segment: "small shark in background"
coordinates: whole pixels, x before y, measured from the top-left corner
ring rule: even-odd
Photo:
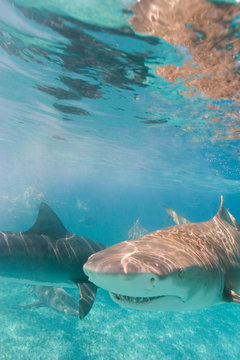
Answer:
[[[31,304],[24,305],[15,307],[13,308],[20,309],[29,309],[41,307],[48,307],[63,313],[67,315],[79,315],[79,303],[70,295],[63,289],[58,287],[38,285],[33,287],[34,293],[37,299]],[[86,283],[82,286],[88,286]]]
[[[187,223],[170,227],[155,231],[137,239],[130,240],[119,243],[90,256],[87,262],[84,266],[84,270],[90,281],[109,291],[113,300],[120,305],[141,310],[165,310],[174,311],[199,309],[222,303],[240,303],[240,226],[236,220],[224,206],[222,197],[219,211],[210,221],[197,223]]]
[[[190,221],[180,215],[172,209],[168,207],[164,206],[164,208],[167,213],[169,217],[170,218],[174,221],[176,225],[185,224],[191,223],[190,222]]]
[[[140,224],[140,218],[138,218],[129,229],[128,232],[128,238],[129,240],[142,237],[143,236],[150,232]],[[185,218],[172,209],[168,207],[164,206],[164,208],[167,213],[169,218],[171,218],[174,222],[174,223],[178,225],[183,224],[190,223],[190,221]]]
[[[140,223],[140,220],[139,217],[129,229],[128,232],[128,239],[132,239],[140,237],[148,233],[148,230],[143,227]]]
[[[34,225],[27,232],[14,232],[10,231],[4,232],[0,232],[0,277],[6,278],[10,280],[38,285],[62,287],[72,287],[77,286],[80,292],[79,309],[79,317],[84,318],[92,307],[96,294],[97,288],[93,283],[89,282],[87,277],[83,271],[83,266],[90,255],[105,248],[105,246],[93,241],[67,231],[60,220],[50,207],[46,203],[41,203],[38,216]]]

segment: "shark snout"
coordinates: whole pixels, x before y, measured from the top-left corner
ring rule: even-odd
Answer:
[[[172,268],[162,259],[151,263],[148,255],[134,251],[128,246],[128,242],[126,242],[123,247],[119,248],[119,244],[96,253],[90,256],[83,269],[89,280],[99,287],[114,293],[129,296],[141,297],[156,296],[163,292],[165,293],[165,284],[164,280],[171,271],[172,274]],[[158,289],[161,281],[161,291]]]
[[[84,271],[88,277],[90,281],[99,287],[114,293],[129,296],[149,296],[154,293],[155,282],[157,282],[155,275],[149,273],[145,274],[138,274],[136,273],[126,274],[122,272],[117,272],[113,273],[107,272],[97,272],[88,268],[87,263],[84,267]]]
[[[101,274],[101,276],[109,274],[123,274],[127,279],[127,276],[138,274],[154,274],[157,276],[164,277],[178,269],[178,266],[166,256],[157,254],[153,251],[140,251],[131,244],[133,242],[127,241],[120,244],[117,244],[91,255],[88,259],[83,268],[86,275],[90,278]]]
[[[144,276],[144,282],[148,284],[145,289],[147,292],[153,289],[153,277],[154,275],[149,272],[144,271],[138,262],[133,258],[131,256],[129,252],[122,253],[122,251],[115,251],[114,247],[111,247],[90,256],[87,262],[84,266],[83,269],[89,280],[99,287],[100,287],[109,291],[129,295],[129,294],[136,295],[136,287],[133,290],[132,283],[139,283],[138,289],[142,289],[138,292],[140,297],[142,293],[143,278]],[[145,273],[143,277],[139,277],[140,273],[142,275]]]
[[[122,273],[127,274],[136,273],[140,272],[140,267],[138,263],[132,258],[127,254],[122,254],[119,252],[114,252],[109,249],[105,249],[104,252],[102,251],[96,253],[90,256],[84,266],[84,271],[87,276],[92,272],[109,274],[114,273]]]

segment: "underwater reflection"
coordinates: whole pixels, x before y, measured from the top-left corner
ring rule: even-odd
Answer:
[[[190,54],[185,54],[186,60],[181,67],[176,66],[172,64],[161,66],[156,66],[156,73],[160,76],[171,82],[176,82],[181,78],[189,89],[189,94],[196,94],[196,89],[200,90],[205,96],[211,98],[236,99],[240,99],[239,82],[240,48],[239,44],[240,32],[240,6],[227,3],[214,3],[203,0],[142,0],[137,2],[132,8],[134,14],[130,21],[133,28],[136,32],[148,35],[155,35],[176,46],[179,46],[179,51],[184,53],[184,46]]]

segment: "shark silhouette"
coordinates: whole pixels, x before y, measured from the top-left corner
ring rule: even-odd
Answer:
[[[10,280],[39,285],[63,287],[72,287],[77,286],[80,292],[79,309],[79,317],[84,318],[92,307],[96,294],[97,288],[93,283],[89,282],[87,277],[83,271],[83,266],[90,255],[106,247],[93,241],[67,231],[61,221],[50,207],[43,202],[40,206],[39,213],[35,223],[30,229],[25,232],[14,232],[10,231],[4,232],[0,232],[0,277],[8,278]]]
[[[25,305],[15,306],[14,309],[29,309],[43,307],[48,307],[58,311],[67,315],[75,316],[73,315],[79,315],[79,305],[77,301],[69,294],[62,288],[51,286],[39,285],[35,285],[32,290],[37,299],[33,303]]]

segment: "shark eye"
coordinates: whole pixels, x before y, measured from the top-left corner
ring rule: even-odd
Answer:
[[[178,272],[178,276],[179,278],[183,278],[184,277],[184,273],[185,273],[184,269],[179,269]]]
[[[150,280],[150,283],[153,284],[154,284],[155,280],[155,278],[153,276]]]

